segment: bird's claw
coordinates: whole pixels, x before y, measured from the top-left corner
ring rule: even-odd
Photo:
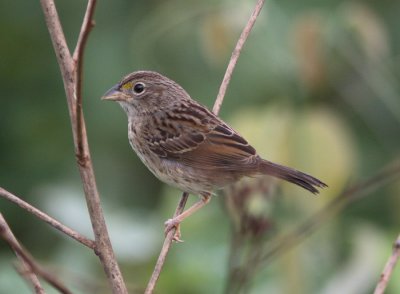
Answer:
[[[168,233],[175,228],[175,232],[172,240],[179,243],[184,241],[182,239],[181,241],[180,223],[175,219],[168,219],[165,223],[165,228],[164,232],[166,237]]]

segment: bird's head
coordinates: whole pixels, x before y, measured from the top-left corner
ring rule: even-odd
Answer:
[[[126,76],[118,83],[106,92],[101,99],[104,100],[117,101],[128,114],[147,113],[151,113],[161,108],[167,107],[180,100],[190,99],[189,95],[175,82],[158,73],[150,71],[137,71]]]

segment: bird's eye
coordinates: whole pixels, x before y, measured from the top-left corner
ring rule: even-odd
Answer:
[[[133,90],[136,94],[140,94],[144,92],[145,88],[145,85],[143,83],[139,82],[135,84],[133,88]]]

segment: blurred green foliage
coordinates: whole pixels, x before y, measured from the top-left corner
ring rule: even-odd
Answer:
[[[268,159],[290,165],[319,177],[330,185],[317,199],[285,183],[280,196],[268,210],[274,234],[290,229],[316,211],[350,184],[374,174],[399,156],[400,136],[400,40],[400,1],[338,1],[284,0],[267,2],[241,55],[222,108],[221,117],[232,124]],[[84,74],[84,109],[95,170],[113,242],[126,279],[132,290],[140,293],[152,271],[163,237],[163,221],[171,216],[181,193],[162,184],[144,167],[128,145],[125,115],[117,105],[100,101],[101,95],[125,74],[140,69],[156,70],[177,81],[196,99],[211,108],[233,47],[256,1],[243,0],[201,1],[126,1],[99,1],[95,16],[96,26],[91,34],[86,50]],[[1,1],[0,6],[0,77],[2,92],[0,103],[0,185],[88,236],[91,231],[74,156],[69,121],[61,77],[45,23],[39,1]],[[400,227],[400,182],[396,180],[368,195],[329,221],[307,241],[259,270],[247,291],[253,293],[371,293]],[[183,223],[182,230],[185,243],[173,247],[157,288],[159,293],[222,293],[226,282],[231,226],[219,196],[205,209]],[[0,209],[21,242],[46,266],[56,269],[62,279],[77,293],[107,293],[104,276],[97,260],[90,252],[15,206],[0,198]],[[14,256],[4,242],[0,242],[0,293],[30,293],[12,266]],[[56,1],[70,48],[75,44],[84,12],[85,1]],[[396,268],[387,293],[400,293],[400,269]]]

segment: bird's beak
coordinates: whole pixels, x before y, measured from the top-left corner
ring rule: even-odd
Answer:
[[[126,100],[125,94],[119,90],[119,85],[117,84],[107,91],[101,98],[101,100],[120,101]]]

